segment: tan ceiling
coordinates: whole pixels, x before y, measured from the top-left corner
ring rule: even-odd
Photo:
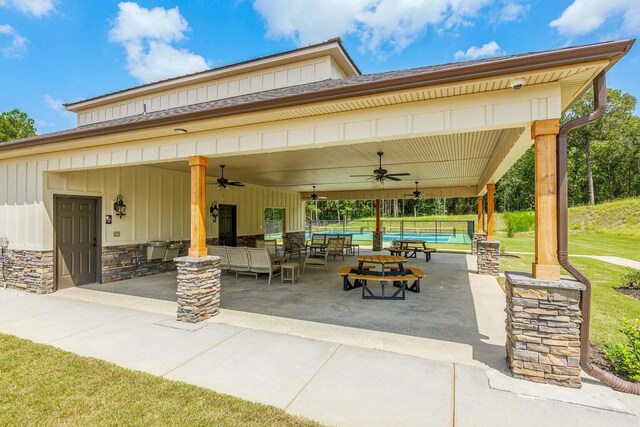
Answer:
[[[379,188],[381,184],[350,176],[360,174],[369,174],[378,167],[376,151],[384,151],[383,166],[391,173],[411,173],[400,182],[386,181],[383,186],[387,189],[411,189],[417,180],[421,189],[452,187],[474,187],[478,185],[497,143],[507,135],[516,139],[524,130],[499,129],[479,132],[453,134],[342,146],[225,157],[221,159],[210,159],[207,175],[213,180],[219,176],[219,163],[225,163],[225,177],[243,182],[297,192],[310,192],[312,185],[317,185],[318,192],[356,190],[368,190]],[[174,162],[155,165],[158,167],[188,171],[187,162]]]

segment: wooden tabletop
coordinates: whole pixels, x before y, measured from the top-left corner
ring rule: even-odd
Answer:
[[[401,239],[403,240],[398,240],[396,241],[400,243],[413,244],[421,244],[423,245],[427,243],[426,241],[420,240],[407,240]]]
[[[402,256],[388,255],[362,255],[358,257],[358,261],[360,262],[381,263],[379,264],[390,263],[403,263],[408,262],[407,258]]]

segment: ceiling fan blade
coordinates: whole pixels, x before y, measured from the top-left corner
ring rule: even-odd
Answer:
[[[315,199],[318,200],[327,200],[327,197],[321,196],[319,196]]]
[[[386,174],[387,177],[394,176],[410,176],[410,173],[396,173],[392,174]]]
[[[228,182],[227,185],[235,186],[239,186],[243,187],[246,185],[240,182]]]
[[[394,176],[387,175],[383,178],[388,179],[394,181],[401,181],[401,179],[399,178],[394,177]]]
[[[368,174],[364,174],[362,175],[350,175],[350,177],[370,177],[375,175]]]

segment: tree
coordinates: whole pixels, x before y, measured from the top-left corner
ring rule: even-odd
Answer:
[[[638,135],[638,117],[634,115],[636,103],[636,98],[631,95],[616,89],[607,89],[607,110],[604,116],[592,124],[572,131],[569,135],[570,156],[574,164],[574,169],[581,170],[580,163],[584,159],[584,176],[586,180],[582,182],[586,189],[586,201],[593,205],[596,201],[596,192],[594,182],[594,174],[601,174],[605,172],[609,175],[605,180],[609,179],[618,180],[617,174],[623,169],[616,165],[613,169],[605,167],[602,156],[608,157],[606,151],[613,153],[619,153],[625,151],[623,145]],[[594,106],[593,91],[589,90],[568,109],[563,116],[562,123],[592,113]],[[605,195],[604,200],[612,198]],[[593,158],[598,155],[598,159]],[[611,189],[615,193],[615,189]]]
[[[8,141],[35,136],[37,132],[34,125],[34,120],[25,113],[17,109],[15,109],[8,112],[0,113],[0,142]]]

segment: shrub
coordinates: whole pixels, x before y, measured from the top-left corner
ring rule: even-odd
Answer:
[[[619,329],[626,338],[625,342],[617,343],[610,343],[606,345],[604,351],[606,356],[612,363],[616,372],[625,374],[635,381],[640,382],[640,320],[636,318],[634,324],[624,319]]]
[[[533,212],[527,211],[520,212],[508,212],[504,213],[503,218],[506,223],[507,237],[514,237],[515,233],[521,232],[530,231],[534,228],[535,222],[535,216]]]
[[[635,287],[640,287],[640,270],[632,268],[629,268],[626,272],[622,274],[621,278],[622,286]]]

